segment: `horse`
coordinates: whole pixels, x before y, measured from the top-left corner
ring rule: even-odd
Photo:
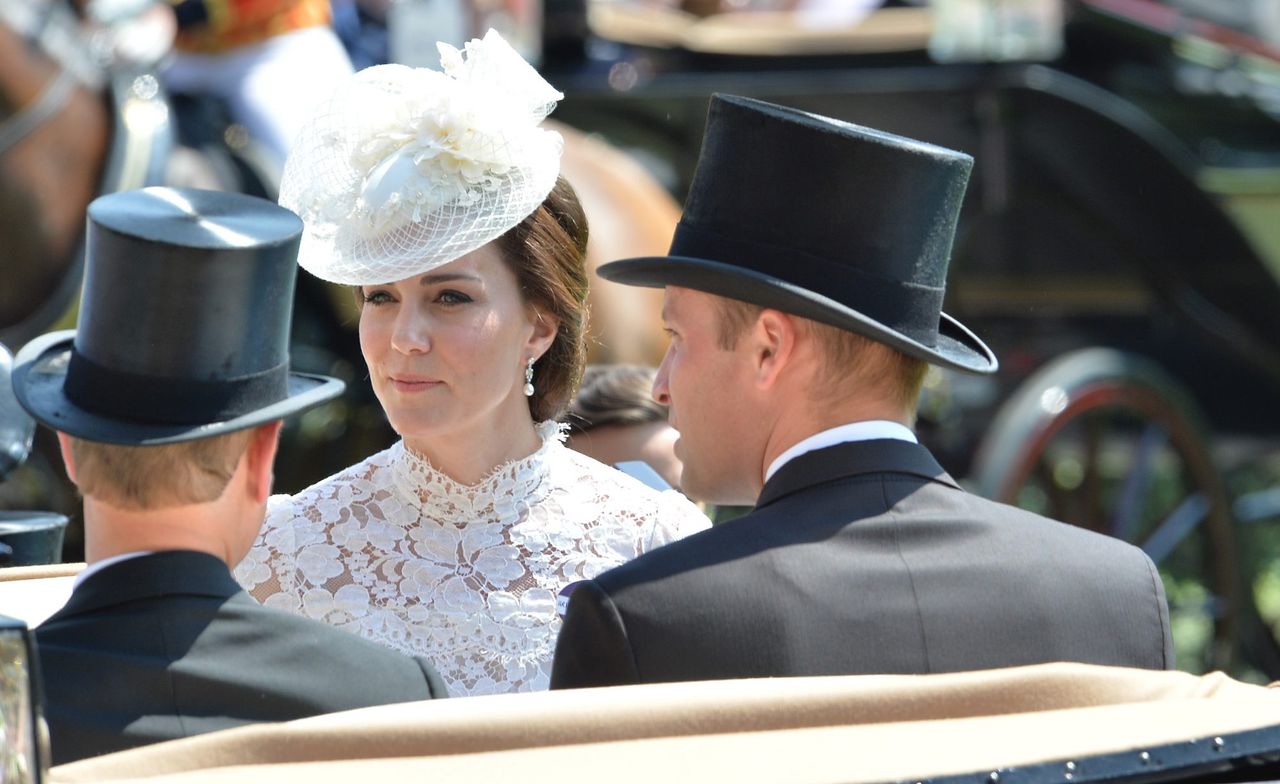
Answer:
[[[5,253],[0,294],[0,338],[17,345],[40,331],[52,321],[67,304],[66,289],[78,290],[78,263],[86,208],[97,193],[107,158],[112,124],[107,104],[93,87],[74,77],[42,47],[8,24],[0,23],[0,237],[4,237]],[[66,281],[71,275],[77,278],[70,286]]]
[[[666,337],[660,320],[662,289],[632,287],[606,281],[594,273],[601,264],[623,258],[666,254],[681,212],[679,204],[635,158],[601,138],[560,123],[547,122],[565,138],[561,173],[577,191],[591,228],[586,261],[591,276],[588,303],[590,317],[588,362],[657,365],[665,351]]]

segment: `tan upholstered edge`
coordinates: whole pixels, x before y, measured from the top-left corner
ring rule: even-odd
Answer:
[[[1066,761],[1087,773],[1095,755],[1112,754],[1128,759],[1132,769],[1143,769],[1142,753],[1150,749],[1157,765],[1163,757],[1159,747],[1196,741],[1210,748],[1209,739],[1225,737],[1221,750],[1231,752],[1235,732],[1265,726],[1279,733],[1275,705],[1243,704],[1236,698],[1161,704],[1127,704],[1011,716],[682,736],[426,756],[378,757],[376,745],[361,757],[326,761],[237,765],[150,776],[144,769],[120,770],[124,778],[68,776],[68,767],[53,770],[53,784],[77,781],[143,781],[153,784],[253,784],[442,781],[514,781],[523,784],[562,784],[566,781],[604,780],[614,784],[697,781],[768,782],[887,782],[969,774],[974,782],[995,780],[990,771],[1044,764],[1053,768],[1035,780],[1068,781]]]
[[[685,34],[684,47],[693,51],[709,53],[776,56],[798,55],[849,54],[923,50],[927,46],[932,30],[932,16],[929,8],[879,8],[857,23],[841,27],[797,25],[792,14],[781,12],[761,12],[716,15],[697,22]]]
[[[370,708],[283,724],[251,726],[140,749],[58,768],[61,781],[88,781],[228,766],[341,759],[437,756],[665,738],[864,727],[905,723],[966,722],[1088,711],[1135,710],[1154,719],[1196,706],[1229,706],[1239,725],[1280,722],[1280,692],[1238,682],[1219,674],[1199,677],[1177,672],[1154,672],[1063,663],[983,672],[925,676],[864,676],[705,682],[445,700]],[[1177,736],[1177,728],[1162,720],[1151,724]]]
[[[75,578],[85,568],[83,563],[0,568],[0,614],[23,620],[30,628],[42,623],[64,605],[71,593]]]
[[[702,19],[680,11],[613,2],[596,2],[589,4],[588,20],[593,32],[604,38],[644,46],[680,48],[706,53],[769,56],[847,54],[922,50],[927,46],[932,30],[932,14],[929,8],[887,8],[876,10],[857,23],[843,26],[806,26],[798,23],[795,13],[754,11],[721,13]]]
[[[643,46],[664,47],[680,47],[687,31],[698,19],[693,15],[676,9],[642,8],[626,3],[620,3],[615,0],[588,0],[588,25],[596,35],[606,39]]]
[[[85,563],[70,563],[0,568],[0,582],[63,577],[74,577],[85,568]]]

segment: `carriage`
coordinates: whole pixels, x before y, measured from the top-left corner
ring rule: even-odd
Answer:
[[[580,167],[596,238],[595,260],[662,251],[696,158],[709,95],[721,91],[769,100],[971,152],[976,161],[952,261],[947,310],[989,341],[1003,363],[994,379],[931,373],[921,405],[920,435],[953,474],[973,490],[1139,543],[1158,562],[1169,596],[1179,663],[1191,672],[1221,669],[1252,678],[1280,677],[1280,564],[1272,525],[1280,514],[1280,338],[1280,43],[1243,29],[1233,20],[1195,15],[1192,0],[1075,0],[1045,36],[970,36],[943,27],[946,15],[915,6],[884,8],[842,28],[800,28],[790,17],[753,14],[630,13],[625,3],[591,3],[584,38],[551,34],[579,28],[550,12],[567,4],[548,3],[544,72],[567,96],[557,111]],[[80,217],[92,193],[166,181],[176,136],[153,74],[124,63],[63,89],[71,97],[29,136],[0,147],[0,226],[7,252],[0,296],[0,340],[13,346],[69,317],[78,278]],[[360,357],[350,326],[350,295],[301,276],[294,325],[295,365],[353,380],[346,397],[291,424],[278,473],[281,488],[294,490],[377,449],[390,435],[359,375]],[[655,362],[662,349],[655,308],[638,306],[632,295],[597,302],[598,360]],[[0,33],[5,112],[36,105],[57,85],[59,67],[15,34],[21,20],[6,18]],[[0,505],[75,512],[75,497],[58,478],[51,440],[15,484],[0,488]],[[600,245],[643,222],[643,235],[631,244]],[[68,166],[61,181],[47,176],[53,161]]]

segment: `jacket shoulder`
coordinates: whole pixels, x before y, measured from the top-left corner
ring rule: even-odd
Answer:
[[[409,656],[318,620],[260,605],[245,593],[241,593],[228,602],[219,621],[232,633],[231,623],[270,651],[274,661],[294,660],[306,663],[306,676],[320,682],[346,683],[344,688],[369,695],[364,704],[422,699],[444,695],[444,687],[433,667],[425,660]]]

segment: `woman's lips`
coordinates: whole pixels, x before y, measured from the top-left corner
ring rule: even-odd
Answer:
[[[397,391],[406,393],[423,392],[439,386],[441,382],[437,380],[423,377],[409,376],[392,376],[390,379],[393,386]]]

